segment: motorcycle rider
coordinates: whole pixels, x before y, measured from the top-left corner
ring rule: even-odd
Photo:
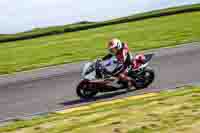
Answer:
[[[106,60],[114,56],[115,56],[118,62],[122,64],[123,64],[123,69],[121,70],[116,70],[113,74],[113,76],[118,77],[120,81],[123,81],[129,83],[127,84],[128,86],[126,87],[131,88],[135,82],[134,81],[131,77],[128,76],[128,72],[127,69],[131,64],[132,66],[132,56],[129,50],[128,45],[129,44],[120,41],[119,39],[115,38],[113,39],[108,42],[108,46],[107,47],[109,52],[106,56],[102,58],[102,60]]]

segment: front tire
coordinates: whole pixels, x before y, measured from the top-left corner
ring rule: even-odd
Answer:
[[[88,80],[84,80],[80,82],[76,89],[76,92],[79,97],[83,99],[90,99],[94,97],[98,92],[95,88],[91,88],[91,86]]]

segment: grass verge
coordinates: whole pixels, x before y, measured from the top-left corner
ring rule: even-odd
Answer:
[[[173,132],[173,133],[180,132],[185,132],[192,133],[200,131],[200,87],[185,86],[177,90],[169,91],[164,91],[152,96],[137,99],[125,98],[118,102],[111,103],[103,105],[96,106],[92,104],[88,108],[81,111],[77,111],[69,112],[64,114],[60,114],[52,113],[45,116],[38,117],[31,120],[27,120],[23,121],[19,120],[8,125],[0,128],[0,133],[62,133],[66,132],[75,133],[81,133],[85,132],[90,133],[103,133],[101,132],[110,133],[151,133],[160,132],[164,133]]]
[[[99,56],[106,54],[105,44],[110,38],[117,37],[128,42],[130,47],[132,51],[136,51],[162,47],[173,46],[180,44],[185,43],[196,41],[200,41],[200,32],[199,27],[200,19],[200,12],[192,12],[190,13],[185,13],[168,16],[157,18],[146,19],[139,21],[113,25],[92,29],[76,32],[67,33],[60,35],[48,36],[35,39],[19,41],[13,42],[1,43],[0,48],[0,74],[7,74],[15,72],[27,70],[54,65],[78,61],[87,60],[93,59]]]

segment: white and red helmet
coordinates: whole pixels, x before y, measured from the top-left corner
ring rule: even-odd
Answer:
[[[115,39],[110,40],[108,44],[108,48],[109,50],[115,48],[117,48],[119,51],[122,47],[122,43],[119,39],[115,38]]]

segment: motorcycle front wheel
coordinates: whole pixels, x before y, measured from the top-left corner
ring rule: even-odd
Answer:
[[[76,92],[79,97],[83,99],[90,99],[94,97],[96,94],[97,96],[98,91],[94,88],[91,88],[92,85],[90,84],[88,80],[82,80],[79,84],[76,89]]]

